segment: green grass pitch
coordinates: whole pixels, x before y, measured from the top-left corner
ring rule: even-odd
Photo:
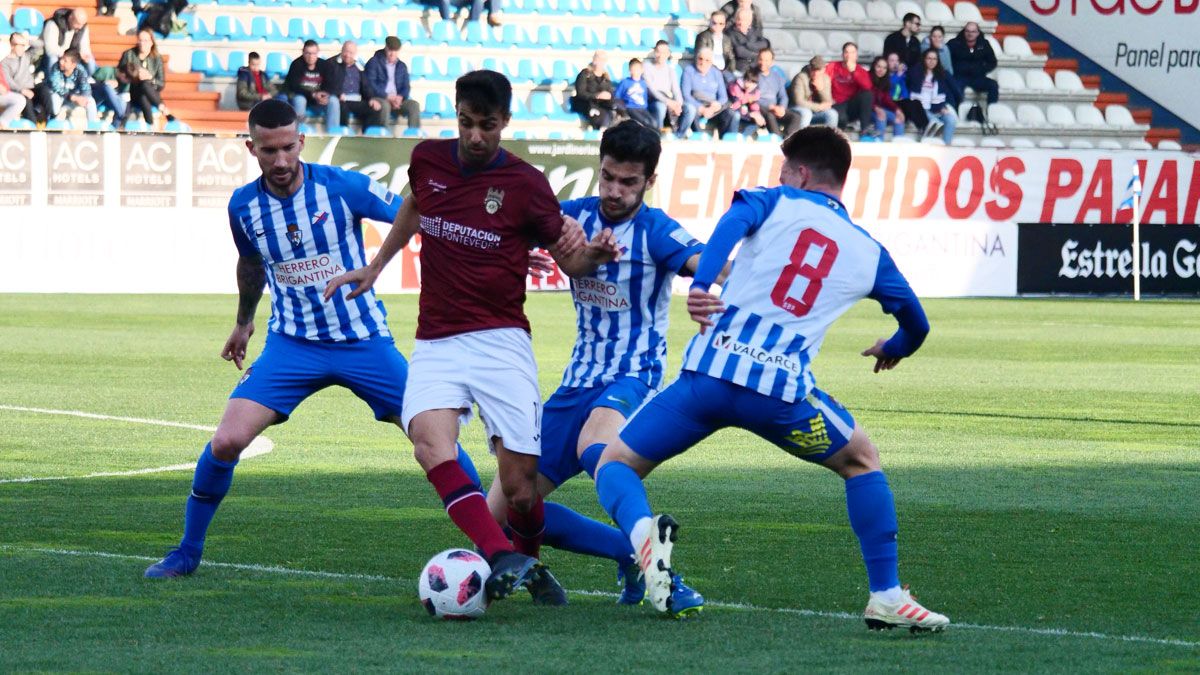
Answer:
[[[243,461],[208,538],[206,564],[192,578],[154,582],[140,578],[144,567],[177,541],[191,473],[186,470],[82,479],[84,475],[192,463],[208,437],[202,429],[14,410],[41,408],[214,426],[238,374],[217,356],[233,321],[233,296],[4,296],[0,304],[0,671],[525,671],[793,672],[804,671],[1194,672],[1200,669],[1200,357],[1200,305],[1193,302],[1076,300],[928,300],[933,333],[919,355],[877,376],[858,353],[895,326],[873,303],[860,304],[832,328],[815,368],[819,384],[846,404],[878,444],[898,502],[902,578],[929,607],[948,614],[955,624],[944,634],[870,633],[858,617],[866,602],[865,576],[836,475],[794,459],[743,432],[721,432],[655,473],[647,483],[653,504],[682,522],[676,565],[711,605],[687,623],[661,619],[649,607],[616,607],[615,565],[549,549],[544,557],[573,595],[566,609],[535,608],[523,594],[493,606],[482,620],[466,624],[431,621],[417,602],[415,576],[429,555],[463,543],[396,427],[374,422],[367,407],[345,390],[327,389],[303,404],[288,423],[267,431],[275,451]],[[570,351],[575,326],[568,295],[543,293],[529,300],[544,393],[553,391]],[[410,352],[416,298],[386,298],[399,346]],[[556,498],[595,517],[603,514],[585,477],[568,483]],[[691,326],[675,299],[669,372],[675,369]],[[476,422],[463,437],[486,479],[495,471]],[[263,303],[252,353],[261,348],[267,309]],[[65,480],[11,482],[24,477],[71,477]]]

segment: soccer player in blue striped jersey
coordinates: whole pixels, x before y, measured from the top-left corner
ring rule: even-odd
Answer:
[[[329,279],[366,264],[361,225],[363,217],[390,223],[398,214],[401,199],[363,174],[299,161],[305,137],[298,132],[296,113],[286,102],[272,100],[259,103],[249,113],[249,151],[258,161],[263,176],[234,192],[229,204],[230,229],[239,254],[237,273],[239,301],[235,326],[221,353],[241,371],[254,328],[254,316],[265,286],[269,287],[272,305],[268,336],[262,352],[233,390],[218,428],[199,458],[185,509],[184,533],[180,545],[144,572],[150,578],[182,576],[193,573],[200,563],[206,534],[216,509],[228,491],[240,453],[268,426],[286,421],[294,409],[310,395],[332,384],[349,388],[370,406],[377,420],[399,424],[409,364],[396,348],[386,322],[386,310],[371,290],[349,300],[350,287],[344,287],[327,302],[321,298]],[[459,461],[478,484],[469,456],[459,447]]]
[[[606,130],[600,144],[599,195],[563,202],[562,211],[580,222],[588,239],[609,232],[623,252],[618,261],[590,267],[591,272],[570,278],[579,334],[559,389],[544,403],[542,422],[542,453],[538,465],[538,490],[544,497],[581,471],[592,476],[602,451],[628,417],[662,385],[672,281],[677,274],[693,275],[703,246],[663,211],[644,204],[645,192],[653,186],[661,148],[660,135],[629,119]],[[646,590],[629,541],[619,530],[586,517],[562,505],[546,501],[544,543],[560,549],[613,559],[626,586],[618,602],[639,605]],[[676,597],[677,616],[700,609],[704,600],[679,582]],[[493,514],[503,522],[503,500],[497,483],[488,495]]]
[[[647,591],[658,610],[671,612],[673,577],[671,553],[679,525],[668,515],[653,516],[642,480],[657,465],[695,445],[719,428],[745,428],[799,458],[824,466],[844,478],[849,521],[860,542],[871,591],[864,617],[871,629],[941,630],[949,624],[947,617],[922,607],[899,583],[896,514],[892,492],[880,467],[878,450],[844,407],[817,387],[810,367],[831,324],[862,297],[873,298],[900,323],[896,334],[867,348],[862,355],[875,358],[874,372],[889,370],[917,350],[930,330],[921,304],[885,249],[849,219],[840,197],[851,162],[851,147],[839,131],[813,126],[791,135],[781,146],[785,157],[778,188],[738,191],[702,255],[688,299],[689,312],[702,328],[688,345],[679,378],[638,410],[604,452],[595,476],[601,504],[629,537],[646,577]],[[742,245],[720,298],[708,292],[737,243]]]

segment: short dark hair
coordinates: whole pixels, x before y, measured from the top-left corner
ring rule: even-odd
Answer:
[[[775,53],[771,47],[767,46],[760,49],[756,54],[761,55],[764,53],[770,53],[774,58]]]
[[[853,46],[857,51],[858,47],[858,46],[855,42],[851,41],[844,42],[841,48],[843,52],[847,48],[845,47]]]
[[[915,13],[910,12],[903,15],[902,23],[907,23],[912,20],[920,21],[920,16]]]
[[[62,57],[68,57],[75,61],[76,63],[80,63],[82,61],[81,54],[79,50],[75,48],[70,48],[63,52]]]
[[[944,36],[946,32],[945,28],[941,25],[934,25],[930,30],[930,34],[937,32],[941,32]]]
[[[852,160],[851,148],[846,136],[836,129],[824,126],[810,126],[794,132],[780,145],[787,161],[804,166],[821,180],[839,186],[844,185]]]
[[[743,80],[748,83],[751,82],[757,83],[762,75],[762,71],[757,66],[753,66],[746,71],[743,75]]]
[[[509,115],[512,101],[512,85],[502,73],[490,70],[476,70],[463,75],[455,81],[455,105],[464,104],[477,114],[499,113],[501,117]]]
[[[639,162],[643,164],[644,174],[647,178],[655,173],[661,153],[661,139],[658,133],[633,120],[627,119],[605,130],[601,138],[600,149],[600,158],[609,157],[618,162]]]
[[[307,39],[303,44],[302,49],[306,49],[311,46],[315,46],[319,48],[319,44],[313,39]]]
[[[635,64],[639,65],[643,62],[638,58],[634,57],[629,60],[628,65],[631,66],[635,65]]]
[[[259,60],[261,57],[259,53],[255,51],[250,51],[247,57],[247,61]]]
[[[269,129],[273,129],[287,126],[297,123],[298,118],[296,112],[289,103],[278,99],[266,99],[253,106],[248,115],[248,125],[251,131],[259,127]]]
[[[660,39],[655,44],[655,48],[656,48],[661,45],[665,45],[670,46],[670,44],[668,41]]]

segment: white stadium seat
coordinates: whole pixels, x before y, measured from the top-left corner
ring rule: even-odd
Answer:
[[[964,23],[973,21],[978,22],[984,21],[978,7],[974,2],[960,1],[954,3],[954,16],[957,21]]]
[[[1047,138],[1045,139],[1041,139],[1038,143],[1038,147],[1044,149],[1062,149],[1066,147],[1062,140],[1055,138]]]
[[[1020,91],[1025,89],[1025,80],[1017,70],[1009,68],[998,68],[994,73],[999,85],[1002,90],[1011,90]]]
[[[902,17],[908,13],[913,13],[923,18],[924,16],[922,7],[911,0],[898,0],[895,4],[895,13],[897,17]]]
[[[1035,105],[1023,103],[1018,105],[1017,112],[1017,119],[1022,124],[1031,127],[1043,127],[1047,126],[1047,121],[1045,115],[1041,109]]]
[[[759,2],[754,4],[759,8],[762,17],[764,21],[778,18],[780,13],[775,4],[769,0],[765,2]]]
[[[808,12],[806,6],[799,0],[780,0],[779,7],[779,12],[782,17],[793,19],[804,19],[808,17]]]
[[[1118,127],[1133,127],[1137,124],[1133,118],[1129,110],[1124,105],[1112,104],[1107,107],[1104,112],[1104,116],[1106,121],[1109,126]]]
[[[815,19],[834,20],[836,21],[838,17],[836,7],[828,0],[810,0],[808,4],[808,14],[810,18]]]
[[[1028,42],[1022,37],[1014,35],[1009,35],[1004,40],[1003,49],[1005,54],[1012,57],[1022,58],[1033,57],[1034,55]]]
[[[867,16],[873,20],[889,24],[893,24],[897,19],[892,5],[882,0],[870,0],[866,6]]]
[[[1158,143],[1157,149],[1161,150],[1180,151],[1182,150],[1182,146],[1178,142],[1171,140],[1163,140]]]
[[[1099,128],[1107,126],[1103,113],[1093,105],[1089,104],[1081,104],[1076,106],[1075,112],[1076,124],[1080,126],[1093,127]]]
[[[1001,127],[1010,126],[1017,124],[1018,119],[1012,108],[1006,104],[1002,103],[993,103],[988,106],[988,118],[991,123]]]
[[[1047,120],[1051,125],[1069,127],[1074,127],[1076,122],[1075,117],[1071,110],[1065,106],[1060,104],[1050,104],[1046,110],[1046,116]]]
[[[1071,93],[1084,91],[1085,87],[1077,74],[1068,70],[1060,70],[1055,73],[1054,80],[1056,88],[1061,91]]]
[[[793,52],[799,49],[794,34],[790,31],[774,28],[765,28],[763,32],[766,37],[776,52]]]
[[[841,31],[828,31],[827,38],[829,49],[840,54],[843,46],[847,42],[854,42],[857,44],[855,37],[848,33]],[[864,63],[863,66],[869,66],[869,63]],[[840,57],[833,60],[840,60]]]
[[[801,30],[798,35],[798,45],[801,51],[808,52],[814,54],[824,54],[828,48],[827,43],[823,35],[814,31]]]
[[[856,22],[861,21],[866,21],[867,17],[866,10],[864,6],[856,0],[841,0],[837,6],[838,16],[843,20]]]
[[[1107,150],[1121,150],[1125,148],[1118,142],[1112,139],[1102,139],[1097,142],[1097,148]]]
[[[883,55],[884,47],[884,41],[882,37],[876,33],[864,33],[859,34],[858,44],[860,53],[875,56]]]
[[[1009,143],[1010,147],[1017,149],[1031,149],[1036,148],[1036,144],[1030,139],[1022,137],[1015,138],[1010,138]]]
[[[1091,141],[1084,139],[1073,139],[1068,142],[1067,147],[1070,149],[1087,150],[1094,149],[1095,145]]]
[[[988,35],[984,37],[989,43],[992,46],[993,50],[998,58],[1005,55],[1005,53],[999,41],[995,37]]]
[[[951,9],[945,4],[939,0],[933,0],[925,4],[925,20],[932,25],[952,23],[956,20]]]
[[[1043,70],[1026,70],[1026,84],[1028,89],[1035,91],[1053,91],[1055,87],[1054,83],[1049,74]]]
[[[1002,138],[994,136],[983,137],[979,143],[980,147],[997,148],[1003,148],[1007,146]]]
[[[963,137],[954,137],[951,142],[950,145],[954,147],[962,147],[971,148],[976,147],[975,141],[969,138]]]
[[[1131,150],[1146,151],[1155,149],[1147,141],[1138,139],[1128,142],[1127,147]]]

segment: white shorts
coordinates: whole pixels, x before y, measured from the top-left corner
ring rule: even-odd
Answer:
[[[464,425],[470,421],[472,404],[478,404],[481,417],[490,439],[500,438],[505,449],[518,453],[540,456],[542,403],[531,337],[521,328],[502,328],[467,333],[435,340],[416,340],[411,356],[403,405],[402,422],[406,432],[414,416],[422,412],[441,409],[464,409],[459,422]]]

